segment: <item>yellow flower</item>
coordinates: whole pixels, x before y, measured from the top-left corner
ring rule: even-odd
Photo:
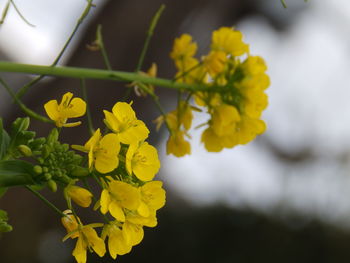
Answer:
[[[212,128],[213,127],[209,127],[202,133],[201,140],[204,144],[205,147],[208,152],[220,152],[224,147],[222,144],[221,139],[214,131]]]
[[[102,137],[101,134],[100,129],[97,129],[93,135],[89,140],[83,147],[78,145],[72,145],[72,148],[85,152],[88,152],[89,162],[89,166],[90,170],[94,166],[97,171],[101,173],[107,173],[112,171],[117,168],[119,163],[118,154],[120,150],[120,145],[118,137],[116,134],[110,133]]]
[[[154,210],[150,210],[150,212],[149,216],[145,217],[141,216],[138,212],[134,211],[128,211],[126,214],[126,221],[132,223],[136,225],[140,225],[150,227],[155,227],[157,224],[156,211]]]
[[[77,242],[72,254],[75,258],[78,263],[86,263],[87,256],[86,255],[87,249],[93,250],[101,257],[103,257],[106,251],[105,244],[103,240],[99,237],[96,232],[93,228],[102,225],[100,224],[92,224],[83,226],[80,222],[78,223],[75,218],[68,209],[64,212],[68,215],[62,218],[62,222],[69,233],[64,237],[63,242],[70,237],[71,239],[78,238]]]
[[[226,62],[227,61],[227,57],[224,51],[211,51],[208,55],[203,58],[203,62],[209,74],[213,77],[214,77],[218,74],[224,71]]]
[[[66,228],[68,234],[69,233],[70,233],[72,234],[70,236],[72,239],[75,238],[79,236],[79,233],[76,230],[77,230],[80,222],[78,223],[73,214],[71,210],[65,210],[63,213],[67,216],[62,217],[61,220],[62,223],[65,228]],[[77,232],[72,233],[73,231],[75,231]]]
[[[139,206],[141,201],[140,196],[138,189],[124,182],[114,180],[109,183],[107,189],[102,190],[100,201],[101,209],[100,207],[102,213],[105,214],[109,211],[112,216],[116,219],[121,222],[125,222],[125,215],[123,209],[124,208],[131,210],[136,210]]]
[[[74,185],[68,185],[64,190],[67,197],[71,199],[77,204],[82,207],[89,207],[92,201],[92,196],[93,196],[91,192],[81,187]]]
[[[240,119],[240,116],[238,110],[233,106],[225,104],[220,105],[214,108],[214,113],[212,114],[211,125],[211,126],[213,130],[218,136],[222,136],[231,133],[235,130],[236,124]]]
[[[231,148],[237,144],[237,137],[236,133],[237,127],[241,119],[241,117],[237,109],[233,106],[225,104],[223,104],[215,107],[210,121],[210,125],[202,134],[201,140],[204,144],[206,149],[210,152],[218,152],[225,148]]]
[[[149,181],[153,179],[155,175],[158,171],[160,167],[160,162],[158,158],[157,149],[145,142],[140,143],[132,143],[129,147],[126,156],[126,168],[130,176],[133,172],[137,178],[143,181]]]
[[[249,52],[249,48],[247,44],[245,44],[242,40],[243,36],[241,32],[228,27],[222,27],[212,33],[212,40],[211,49],[214,50],[218,51],[222,51],[233,56],[240,56],[244,54],[245,53]]]
[[[162,187],[162,182],[160,181],[152,181],[145,184],[141,187],[138,189],[140,189],[141,197],[141,203],[137,211],[140,215],[144,217],[148,217],[153,209],[155,211],[161,208],[165,205],[165,191]]]
[[[148,137],[149,131],[143,121],[137,119],[135,113],[130,104],[123,102],[117,102],[112,109],[112,113],[108,111],[104,110],[105,118],[105,123],[113,132],[117,134],[121,143],[128,144],[135,142],[138,142],[144,140]]]
[[[131,246],[129,241],[128,243],[124,237],[122,230],[113,222],[108,223],[110,224],[104,225],[104,227],[102,233],[102,237],[104,240],[107,236],[108,238],[108,249],[110,254],[113,259],[116,259],[117,255],[123,255],[128,253],[131,251],[132,245]]]
[[[197,50],[197,44],[194,42],[192,42],[192,37],[188,34],[182,34],[180,37],[175,39],[172,52],[170,53],[170,57],[174,60],[185,60],[186,58],[193,57],[195,54]]]
[[[74,118],[79,117],[84,115],[86,111],[86,103],[80,98],[72,98],[73,94],[69,92],[63,95],[60,105],[56,100],[51,100],[44,105],[45,110],[50,119],[54,121],[57,127],[73,127],[81,124],[81,121],[70,123],[66,123],[69,118]]]
[[[128,221],[126,221],[123,225],[122,229],[122,233],[125,240],[129,245],[133,246],[139,244],[142,240],[144,236],[143,226],[139,224],[135,224]]]
[[[187,154],[191,154],[191,147],[189,142],[184,139],[184,132],[180,131],[177,131],[175,132],[169,136],[167,143],[167,155],[172,154],[177,157],[181,157]]]

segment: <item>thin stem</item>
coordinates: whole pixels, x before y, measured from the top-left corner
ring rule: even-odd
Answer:
[[[93,125],[92,122],[91,114],[88,99],[87,92],[85,83],[85,79],[81,79],[81,84],[83,96],[83,98],[87,105],[86,106],[86,113],[88,124],[88,128],[91,135],[93,135],[94,131]]]
[[[285,0],[280,0],[282,5],[283,5],[284,8],[287,8],[287,4],[286,4]]]
[[[17,13],[25,23],[32,27],[35,27],[35,25],[31,24],[21,13],[19,9],[17,7],[13,0],[10,0],[11,3],[15,9]]]
[[[165,8],[165,6],[166,5],[162,4],[153,17],[150,24],[149,28],[147,32],[146,39],[143,46],[136,69],[136,72],[140,71],[142,67],[147,50],[148,50],[149,44],[154,32],[154,30],[158,22],[161,15]]]
[[[7,15],[11,1],[9,0],[8,1],[6,4],[5,8],[3,10],[0,22],[0,25],[3,24]]]
[[[101,182],[94,172],[92,172],[92,175],[93,177],[100,186],[103,190],[104,188]]]
[[[49,201],[43,196],[38,192],[29,186],[27,185],[24,187],[26,188],[40,199],[53,210],[61,216],[61,217],[65,217],[66,215],[59,209],[53,204]]]
[[[103,39],[102,34],[102,26],[100,25],[98,25],[97,30],[97,42],[102,54],[104,61],[105,64],[108,70],[112,70],[112,68],[110,62],[108,58],[107,52],[105,48]]]
[[[33,111],[27,107],[21,102],[19,98],[17,98],[15,94],[10,88],[5,81],[0,78],[0,82],[10,95],[18,106],[29,116],[40,121],[48,123],[52,123],[52,120],[49,119]]]
[[[151,38],[152,38],[155,28],[158,22],[161,15],[165,8],[165,6],[166,5],[162,4],[155,14],[152,19],[149,27],[146,34],[146,38],[142,49],[141,52],[135,72],[138,73],[141,69],[147,52]],[[126,90],[125,95],[124,95],[122,100],[125,101],[129,98],[132,88]]]
[[[119,81],[126,82],[132,82],[134,81],[146,84],[150,84],[155,86],[159,86],[172,89],[180,90],[193,91],[213,91],[218,92],[220,87],[211,87],[207,85],[195,84],[178,83],[171,80],[164,79],[147,76],[135,73],[126,72],[120,71],[113,71],[97,69],[92,69],[72,67],[54,66],[45,66],[25,64],[2,61],[0,61],[0,71],[7,72],[11,72],[26,73],[30,74],[39,75],[45,74],[45,75],[66,77],[92,79],[99,79]]]
[[[140,83],[139,82],[139,87],[152,97],[152,99],[156,106],[160,112],[164,119],[165,125],[166,123],[167,128],[171,134],[171,130],[166,120],[166,114],[164,110],[159,101],[159,97],[158,96],[153,93],[155,92],[150,91],[144,84]]]
[[[59,61],[63,55],[71,41],[81,25],[88,14],[90,10],[93,5],[93,0],[88,0],[87,6],[85,8],[82,14],[78,20],[74,28],[66,42],[58,55],[51,65],[52,66],[56,66]],[[23,96],[29,88],[37,83],[47,75],[43,74],[35,78],[19,90],[16,95],[19,98]]]

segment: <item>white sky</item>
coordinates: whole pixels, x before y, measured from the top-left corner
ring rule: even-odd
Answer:
[[[12,61],[31,64],[51,64],[58,54],[64,45],[86,5],[86,0],[29,0],[15,0],[16,5],[23,15],[30,23],[35,25],[35,27],[31,27],[26,24],[15,11],[13,7],[10,8],[4,24],[0,26],[0,47],[9,57]],[[103,0],[96,0],[97,8],[93,8],[89,18],[91,18],[97,10],[101,8],[105,1]],[[0,0],[0,11],[1,13],[8,0]],[[74,38],[73,45],[79,39]],[[81,31],[85,27],[82,26]]]

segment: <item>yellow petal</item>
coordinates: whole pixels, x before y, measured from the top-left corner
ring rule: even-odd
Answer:
[[[142,240],[144,236],[144,232],[142,226],[143,225],[139,225],[131,223],[127,221],[123,224],[122,232],[126,242],[133,246],[139,244]]]
[[[77,262],[78,263],[86,263],[86,258],[87,260],[86,253],[87,245],[82,237],[79,237],[76,244],[75,249],[74,249],[72,254],[75,258]]]
[[[60,116],[58,110],[58,104],[56,100],[51,100],[45,104],[44,107],[45,110],[50,119],[55,121],[58,120]]]
[[[144,217],[148,217],[150,213],[149,212],[148,206],[143,202],[141,202],[139,207],[138,207],[137,211],[140,215]]]
[[[82,231],[88,241],[89,245],[90,248],[91,246],[93,250],[101,257],[103,257],[106,251],[105,244],[103,240],[99,237],[98,236],[95,230],[91,227],[84,227]]]
[[[101,213],[106,214],[108,212],[110,201],[110,197],[109,193],[107,189],[103,189],[102,193],[101,194],[100,204],[101,208]]]
[[[80,98],[73,98],[70,103],[69,108],[68,108],[66,113],[68,118],[71,118],[83,116],[86,112],[86,105],[85,101],[84,101]]]
[[[116,201],[112,201],[109,205],[109,210],[112,216],[119,221],[124,222],[125,220],[125,215],[122,209]]]

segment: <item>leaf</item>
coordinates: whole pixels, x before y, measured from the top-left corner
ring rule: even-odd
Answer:
[[[6,131],[4,130],[3,125],[2,119],[0,117],[0,160],[4,157],[6,153],[9,146],[10,140],[10,138]]]
[[[8,160],[6,161],[0,161],[0,187],[5,187],[19,185],[24,185],[31,184],[35,183],[33,179],[35,175],[34,171],[33,166],[32,164],[25,161],[19,160]]]

